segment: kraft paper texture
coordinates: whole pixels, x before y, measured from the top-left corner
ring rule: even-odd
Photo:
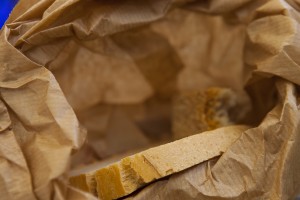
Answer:
[[[21,0],[2,29],[0,40],[0,198],[10,200],[51,200],[84,200],[97,198],[68,186],[68,172],[73,168],[129,150],[172,138],[170,117],[172,96],[182,92],[203,90],[212,86],[227,87],[239,92],[248,92],[252,108],[244,123],[252,126],[221,156],[151,184],[129,196],[128,199],[195,199],[216,200],[269,199],[276,200],[293,199],[300,191],[300,98],[299,94],[300,76],[300,3],[296,0],[154,0],[150,1],[130,0],[119,1],[89,0]]]

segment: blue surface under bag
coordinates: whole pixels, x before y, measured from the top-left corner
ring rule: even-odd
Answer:
[[[19,0],[0,0],[0,29],[3,26],[9,15],[12,10],[18,1]]]

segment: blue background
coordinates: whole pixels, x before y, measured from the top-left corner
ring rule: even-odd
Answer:
[[[19,0],[0,0],[0,29],[3,26],[9,15],[15,5],[18,1]]]

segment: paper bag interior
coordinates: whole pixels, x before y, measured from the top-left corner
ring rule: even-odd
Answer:
[[[179,95],[196,92],[202,92],[212,87],[228,88],[236,93],[238,97],[242,96],[239,110],[247,111],[237,122],[253,127],[243,133],[229,149],[218,159],[211,160],[152,184],[127,198],[134,199],[289,199],[298,194],[300,187],[300,161],[296,158],[299,151],[299,100],[298,87],[300,83],[299,36],[299,4],[295,1],[272,0],[268,1],[222,1],[218,0],[206,1],[160,0],[148,1],[128,0],[124,1],[78,0],[63,1],[55,0],[32,1],[32,6],[26,5],[26,0],[22,0],[1,32],[0,47],[0,138],[0,154],[2,158],[0,187],[5,199],[94,199],[90,195],[69,186],[67,174],[70,170],[124,152],[174,140],[173,115],[174,98]]]

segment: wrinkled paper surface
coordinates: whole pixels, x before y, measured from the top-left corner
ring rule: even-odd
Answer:
[[[162,180],[158,181],[131,195],[128,199],[224,199],[228,200],[249,199],[291,199],[300,192],[300,161],[298,157],[300,150],[300,130],[299,94],[300,76],[299,41],[300,3],[295,0],[249,0],[237,1],[155,0],[151,1],[51,0],[32,1],[21,0],[1,32],[0,43],[0,192],[2,199],[58,199],[96,199],[67,185],[67,174],[70,169],[72,156],[77,150],[77,166],[89,153],[99,159],[128,150],[170,138],[170,102],[173,95],[179,92],[202,90],[211,86],[230,87],[237,91],[246,90],[252,101],[252,111],[245,122],[254,126],[248,130],[218,159],[213,159]],[[123,133],[129,140],[119,149],[123,142],[120,138]],[[80,147],[88,145],[87,149],[79,151]]]

